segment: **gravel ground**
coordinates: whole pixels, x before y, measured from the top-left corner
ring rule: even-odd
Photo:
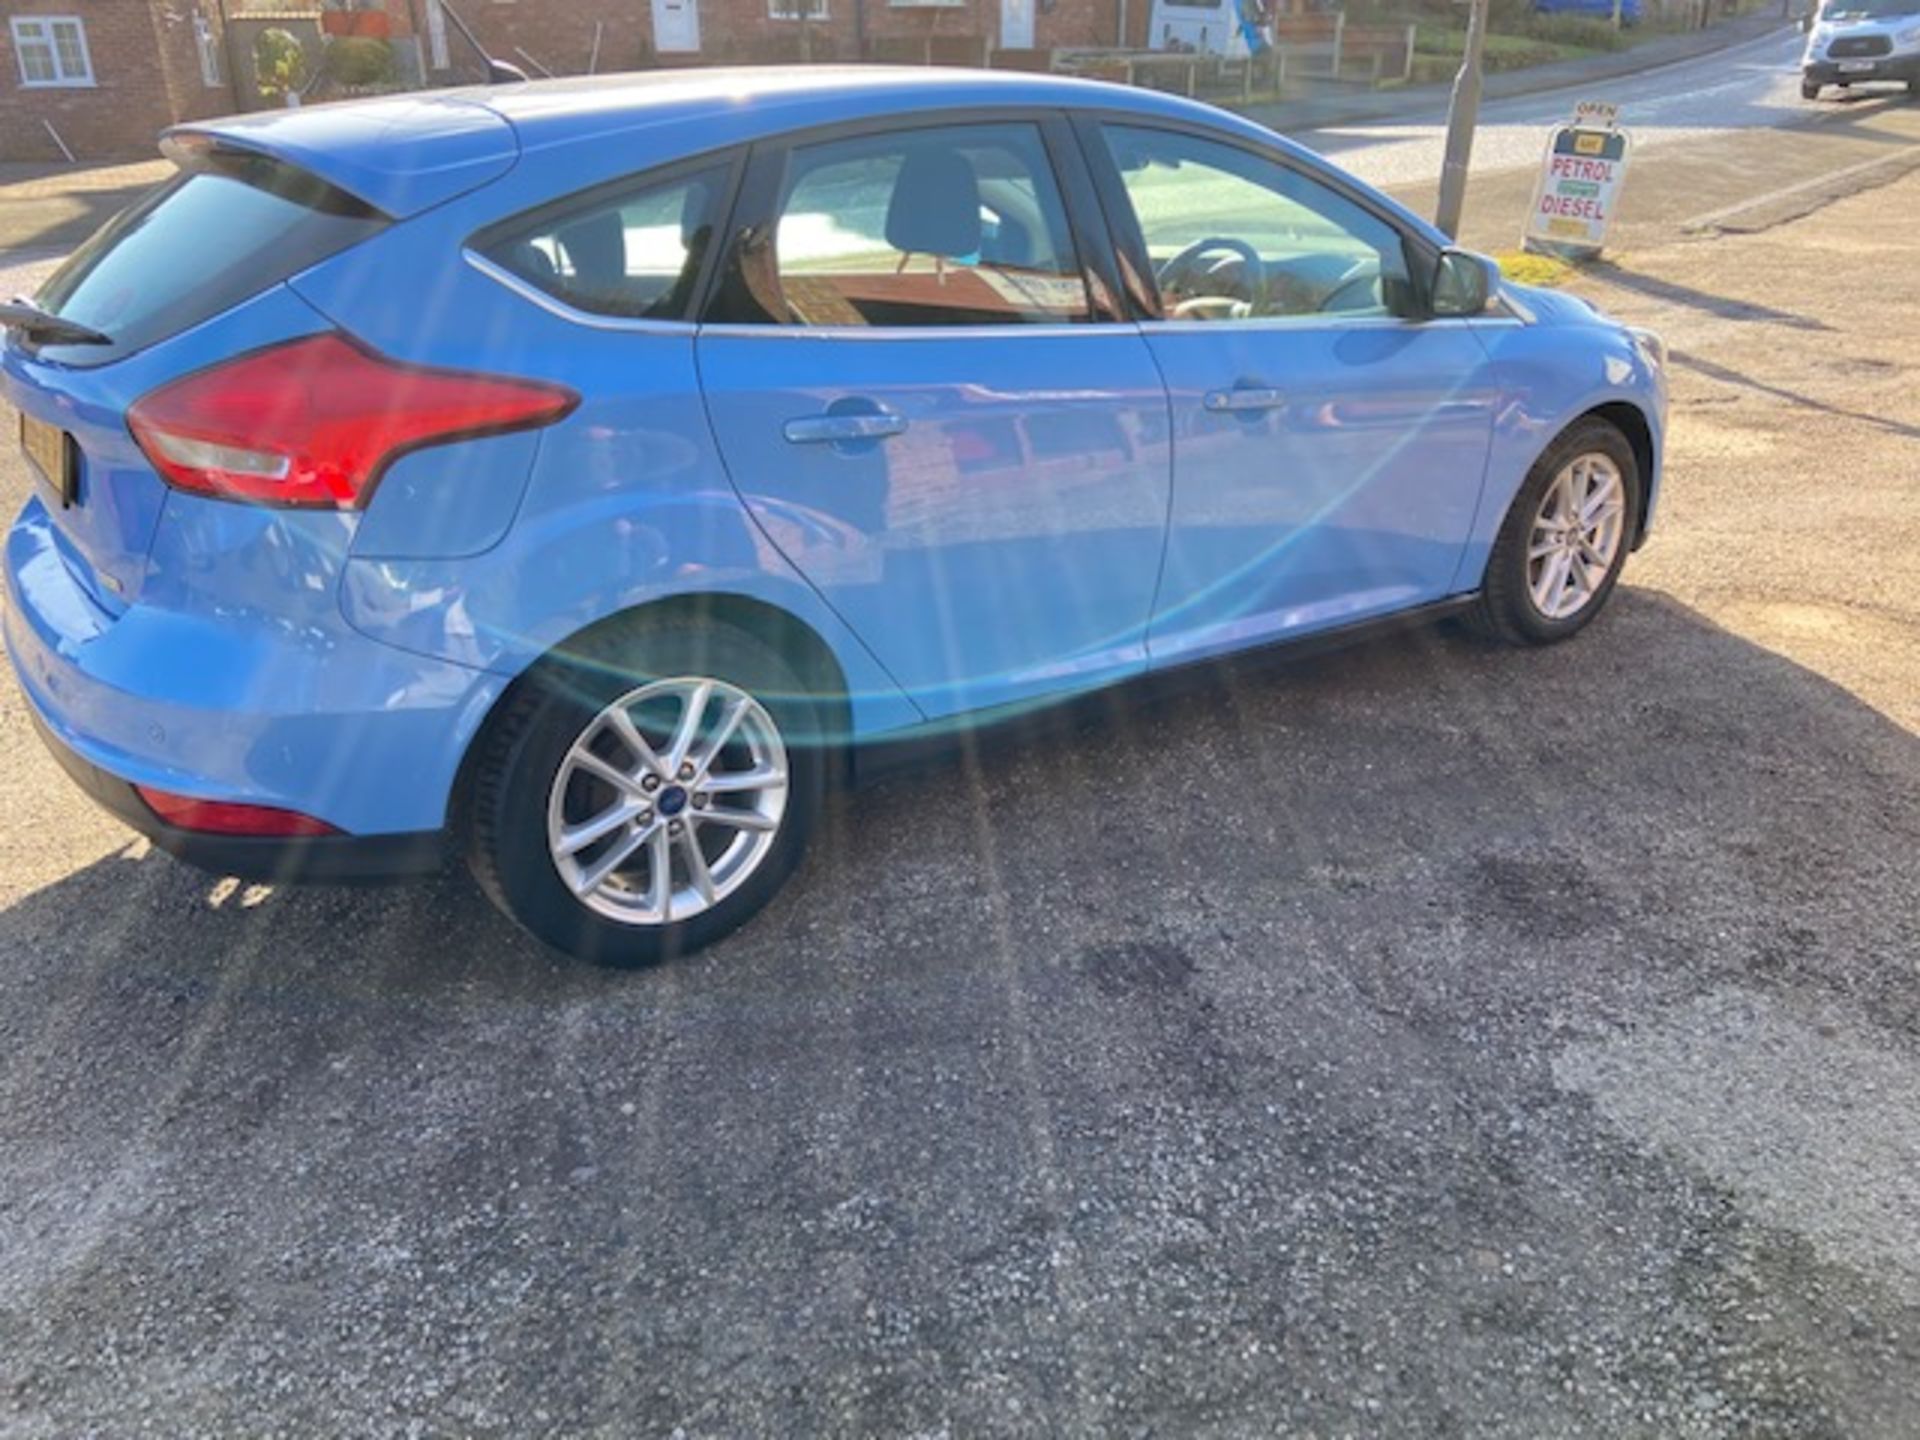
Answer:
[[[1919,177],[1750,234],[1674,239],[1582,284],[1605,305],[1663,325],[1678,356],[1676,429],[1662,527],[1605,619],[1574,645],[1520,654],[1441,631],[1266,673],[1246,672],[853,796],[798,881],[754,927],[704,956],[641,976],[569,966],[515,934],[460,880],[385,891],[270,891],[213,881],[146,852],[73,794],[32,739],[10,680],[0,698],[0,1430],[15,1436],[1141,1433],[1445,1436],[1908,1436],[1920,1428],[1920,1291],[1913,1259],[1920,1051],[1920,354]],[[23,482],[11,454],[0,466],[9,507]]]

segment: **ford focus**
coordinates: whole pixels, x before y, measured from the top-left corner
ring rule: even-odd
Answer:
[[[177,174],[94,236],[32,298],[6,305],[0,388],[17,411],[34,490],[5,538],[5,646],[48,746],[84,790],[170,853],[222,873],[281,880],[410,875],[463,859],[501,909],[546,942],[603,963],[636,964],[707,943],[752,916],[796,865],[827,796],[879,741],[912,738],[1252,649],[1348,637],[1377,625],[1459,615],[1516,644],[1564,641],[1601,611],[1655,510],[1666,398],[1662,346],[1570,298],[1515,285],[1404,209],[1264,128],[1157,93],[1011,73],[812,68],[620,77],[391,98],[192,125],[163,137]]]

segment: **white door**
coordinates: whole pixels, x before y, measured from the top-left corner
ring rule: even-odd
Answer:
[[[652,16],[656,51],[662,53],[685,53],[700,51],[699,19],[696,0],[652,0]]]
[[[1035,43],[1034,0],[1001,0],[1001,20],[1000,49],[1032,49]]]

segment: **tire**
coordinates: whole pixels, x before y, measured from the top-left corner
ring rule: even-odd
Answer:
[[[482,737],[468,800],[466,855],[479,885],[502,911],[535,937],[571,955],[605,966],[634,968],[698,950],[738,928],[771,899],[799,861],[823,805],[828,770],[821,705],[778,651],[742,628],[710,619],[644,618],[602,627],[536,667]],[[565,848],[609,820],[621,823],[573,853]],[[704,753],[731,714],[734,722],[719,754]],[[675,741],[682,734],[699,736],[673,767]],[[688,712],[703,716],[703,729],[682,730]],[[666,883],[654,881],[661,854],[668,856]],[[623,738],[629,729],[645,744],[645,756]],[[747,782],[784,768],[784,781]],[[604,861],[614,869],[584,892]],[[697,852],[704,883],[697,881],[688,845]]]
[[[1482,633],[1511,644],[1548,644],[1567,639],[1586,626],[1603,609],[1617,582],[1638,527],[1644,483],[1631,444],[1617,426],[1589,417],[1574,424],[1540,456],[1511,505],[1492,550],[1473,619]],[[1568,573],[1559,592],[1553,592],[1550,568],[1557,558],[1550,553],[1537,560],[1530,552],[1542,544],[1560,544],[1557,508],[1569,492],[1557,489],[1566,475],[1571,488],[1609,473],[1617,480],[1618,510],[1605,512],[1610,531],[1582,531],[1566,543]],[[1580,602],[1571,610],[1549,611],[1536,596],[1536,582],[1557,595],[1560,606]],[[1597,555],[1606,561],[1601,577],[1592,581]],[[1555,514],[1545,511],[1549,491],[1556,491]],[[1584,600],[1575,595],[1576,583],[1586,588]]]
[[[1800,86],[1800,94],[1802,99],[1806,101],[1813,101],[1818,99],[1822,87],[1816,83],[1803,80]]]

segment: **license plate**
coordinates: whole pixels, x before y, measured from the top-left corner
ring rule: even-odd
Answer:
[[[64,509],[77,503],[77,469],[72,441],[66,432],[47,422],[22,414],[20,418],[20,437],[23,450],[42,478],[57,494]]]
[[[1876,62],[1872,60],[1856,60],[1839,62],[1838,69],[1841,73],[1870,73],[1876,68]]]

